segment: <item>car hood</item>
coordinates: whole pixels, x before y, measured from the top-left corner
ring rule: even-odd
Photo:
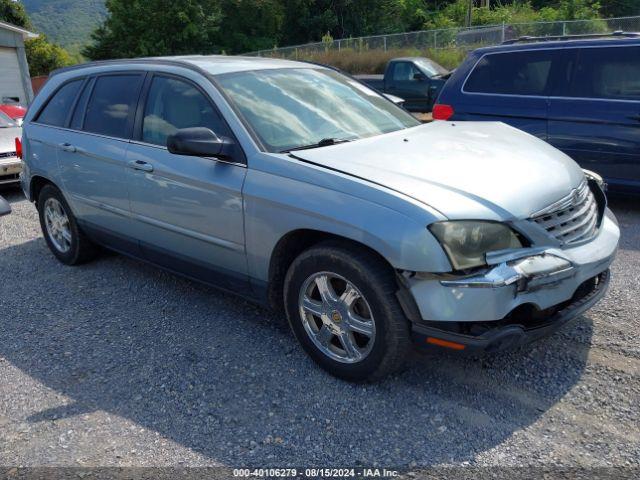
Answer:
[[[490,122],[445,122],[438,121],[405,130],[327,147],[292,152],[297,158],[370,181],[411,197],[437,210],[452,220],[464,218],[504,220],[523,219],[557,201],[579,185],[584,177],[582,170],[571,158],[541,140],[505,124]]]
[[[16,152],[15,141],[15,137],[22,137],[22,129],[19,127],[9,127],[5,128],[0,128],[0,153],[12,152]]]

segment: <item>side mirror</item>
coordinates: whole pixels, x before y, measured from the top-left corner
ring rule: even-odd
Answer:
[[[413,79],[419,81],[423,81],[427,79],[426,75],[425,75],[422,73],[415,73],[413,77]]]
[[[0,216],[2,216],[7,215],[11,213],[11,207],[9,203],[2,197],[0,195]]]
[[[232,144],[230,140],[219,138],[212,130],[202,127],[196,127],[194,128],[187,128],[178,130],[175,134],[171,135],[167,138],[167,148],[170,153],[182,155],[206,157],[226,157],[228,149]]]

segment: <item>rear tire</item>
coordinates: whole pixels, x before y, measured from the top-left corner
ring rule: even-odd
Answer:
[[[358,251],[340,242],[331,241],[320,244],[304,252],[292,263],[285,278],[284,297],[287,318],[296,337],[306,352],[324,369],[333,375],[349,381],[374,381],[400,369],[412,347],[410,336],[410,326],[395,295],[398,288],[392,268],[374,254],[366,251]]]
[[[58,188],[50,184],[44,186],[38,195],[37,206],[42,232],[49,248],[56,258],[65,265],[77,265],[92,260],[97,254],[97,247],[84,233],[78,226],[77,221],[64,197]]]

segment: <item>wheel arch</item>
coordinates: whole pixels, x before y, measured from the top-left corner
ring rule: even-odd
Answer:
[[[37,203],[39,195],[42,189],[45,186],[49,184],[59,189],[59,187],[50,179],[41,175],[33,175],[30,180],[29,187],[29,201]]]
[[[366,251],[378,259],[396,278],[398,286],[398,291],[397,295],[403,309],[408,318],[412,319],[416,318],[417,307],[398,271],[380,252],[366,244],[350,238],[329,232],[311,229],[302,228],[288,232],[280,238],[273,249],[269,264],[268,297],[268,304],[277,311],[284,311],[284,281],[290,266],[301,253],[319,244],[332,241],[339,245],[343,245],[347,248],[353,248]]]

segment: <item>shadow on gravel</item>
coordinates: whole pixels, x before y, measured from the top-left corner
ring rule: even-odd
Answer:
[[[104,257],[91,264],[75,268],[63,267],[52,258],[41,238],[0,251],[0,271],[5,279],[0,284],[0,356],[48,387],[69,396],[70,403],[35,413],[27,421],[44,422],[100,410],[123,416],[217,462],[234,466],[349,466],[377,464],[396,467],[433,465],[443,462],[472,460],[475,454],[491,448],[532,423],[577,383],[584,369],[588,347],[565,351],[566,340],[588,346],[592,332],[592,322],[585,316],[567,326],[562,333],[522,351],[493,358],[465,359],[441,355],[416,355],[406,372],[374,385],[351,385],[324,374],[301,352],[282,320],[265,310],[230,296],[118,256]]]

